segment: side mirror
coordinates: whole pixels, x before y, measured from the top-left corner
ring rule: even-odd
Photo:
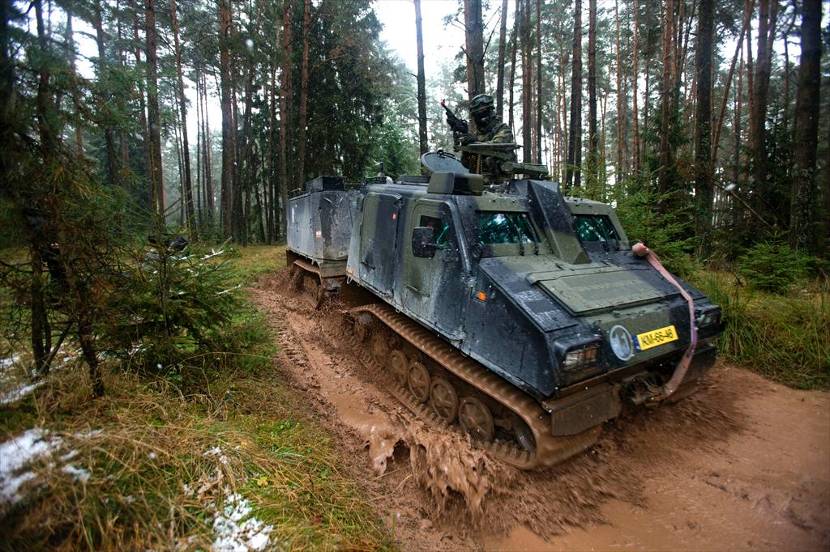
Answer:
[[[437,248],[434,242],[434,230],[430,227],[414,227],[412,235],[412,249],[414,257],[425,258],[433,258]]]

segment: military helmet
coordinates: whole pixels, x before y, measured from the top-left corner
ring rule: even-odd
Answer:
[[[470,106],[470,113],[475,114],[483,112],[489,109],[493,109],[494,103],[493,97],[489,95],[485,94],[480,94],[471,99]]]

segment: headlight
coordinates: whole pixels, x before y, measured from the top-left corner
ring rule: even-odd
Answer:
[[[634,355],[634,344],[630,332],[624,327],[620,325],[616,325],[609,330],[608,335],[608,339],[610,347],[619,360],[624,361],[630,360]]]
[[[585,347],[568,351],[563,360],[562,367],[566,370],[574,370],[584,368],[596,364],[598,356],[599,347],[598,344],[593,344]]]
[[[718,324],[720,320],[720,312],[718,309],[714,309],[703,312],[698,312],[696,318],[696,327],[701,328],[706,327]]]

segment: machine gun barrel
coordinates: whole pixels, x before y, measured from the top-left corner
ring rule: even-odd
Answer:
[[[440,105],[445,109],[447,123],[454,132],[465,134],[469,132],[469,127],[467,121],[457,117],[451,109],[447,107],[445,100],[441,100]]]

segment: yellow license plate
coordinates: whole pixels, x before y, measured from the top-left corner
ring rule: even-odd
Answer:
[[[674,325],[664,327],[636,335],[640,351],[645,350],[674,341],[678,339],[677,331]]]

